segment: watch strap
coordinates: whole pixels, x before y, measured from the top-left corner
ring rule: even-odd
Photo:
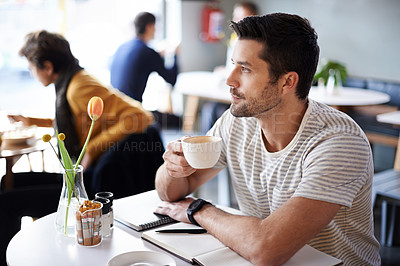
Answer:
[[[202,199],[196,199],[188,206],[187,211],[187,216],[190,222],[195,225],[200,226],[193,217],[196,212],[200,210],[203,206],[207,204],[211,204],[211,203]]]

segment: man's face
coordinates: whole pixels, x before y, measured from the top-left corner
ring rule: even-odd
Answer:
[[[45,86],[51,85],[50,84],[55,81],[52,78],[52,68],[50,71],[49,68],[50,67],[47,62],[44,64],[44,68],[42,69],[38,68],[35,64],[29,61],[28,60],[29,65],[29,69],[32,76],[35,78]]]
[[[227,79],[226,83],[230,88],[232,104],[230,110],[233,115],[239,117],[260,117],[269,113],[281,103],[281,97],[277,82],[272,82],[269,74],[268,65],[265,61],[259,58],[259,54],[263,48],[262,44],[253,40],[238,40],[233,50],[232,59],[234,66],[232,71]]]
[[[154,39],[155,35],[155,33],[156,29],[155,24],[148,24],[146,29],[146,33],[147,31],[150,37],[150,39]]]

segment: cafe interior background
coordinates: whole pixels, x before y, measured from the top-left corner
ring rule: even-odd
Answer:
[[[155,48],[163,46],[168,48],[180,43],[179,63],[181,72],[196,71],[212,71],[217,66],[226,64],[226,42],[230,34],[228,27],[234,4],[239,1],[227,0],[212,1],[188,0],[112,0],[0,0],[0,111],[1,119],[0,130],[5,130],[6,124],[4,120],[7,113],[46,117],[54,117],[54,86],[44,87],[31,77],[25,60],[17,54],[27,33],[39,29],[62,33],[70,41],[72,52],[80,61],[81,65],[94,74],[105,83],[109,83],[109,66],[111,57],[119,45],[133,36],[131,23],[136,14],[141,11],[153,12],[157,18],[156,39],[151,43]],[[400,33],[400,0],[252,0],[258,5],[261,14],[276,12],[294,13],[309,19],[319,35],[319,43],[321,50],[320,58],[338,61],[345,65],[350,78],[364,82],[374,80],[387,84],[400,84]],[[180,118],[184,111],[184,98],[155,74],[151,76],[144,97],[143,105],[150,110],[170,111]],[[219,8],[224,14],[222,31],[226,34],[220,40],[213,42],[206,42],[199,37],[203,23],[201,13],[205,5],[212,5]],[[382,145],[373,145],[376,172],[393,167],[395,148]],[[178,129],[163,131],[164,143],[184,133]],[[22,159],[14,167],[14,171],[26,171],[26,159]],[[171,94],[172,105],[168,105],[162,96]],[[0,177],[4,174],[5,163],[0,161]],[[400,96],[400,85],[393,92],[395,98]],[[40,166],[33,165],[33,170],[41,171]],[[55,170],[51,165],[47,165],[46,170]]]

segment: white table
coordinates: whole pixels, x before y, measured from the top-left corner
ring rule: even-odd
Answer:
[[[112,236],[103,239],[103,241],[98,247],[83,247],[76,244],[76,238],[66,237],[56,232],[54,225],[55,213],[39,219],[16,234],[10,242],[6,254],[8,265],[12,266],[39,265],[45,266],[49,265],[66,266],[71,266],[106,265],[110,259],[119,254],[132,251],[147,250],[151,250],[169,254],[175,261],[177,265],[191,265],[141,239],[141,233],[133,230],[117,222],[115,224]]]
[[[186,96],[186,101],[183,119],[183,131],[193,131],[197,116],[199,104],[200,100],[208,100],[225,103],[231,103],[230,98],[231,98],[229,88],[225,83],[225,78],[212,72],[204,71],[197,71],[193,72],[184,72],[179,74],[175,86],[175,91],[185,96]]]
[[[175,90],[180,93],[187,95],[199,97],[205,99],[214,100],[220,102],[227,103],[231,103],[231,97],[230,93],[229,86],[225,84],[225,79],[224,77],[213,72],[205,71],[195,71],[193,72],[184,72],[179,74],[175,86]]]
[[[128,252],[137,251],[151,251],[160,252],[169,255],[175,261],[176,265],[191,265],[148,242],[141,239],[142,233],[136,231],[116,222],[111,236],[103,238],[103,242],[99,245],[94,247],[86,247],[76,244],[75,238],[67,237],[57,232],[54,228],[55,212],[39,219],[23,229],[13,237],[8,246],[6,253],[7,265],[12,266],[38,265],[45,266],[49,265],[68,266],[106,265],[108,261],[117,255]],[[158,197],[157,192],[154,190],[141,194],[132,196],[119,200],[115,200],[115,211],[121,211],[126,210],[131,211],[151,211],[161,202]],[[321,265],[321,261],[337,264],[336,260],[309,247],[298,251],[286,265]],[[224,210],[237,215],[240,211],[227,207],[218,206]],[[158,198],[151,199],[146,197],[153,197],[153,195]]]
[[[396,112],[391,112],[377,115],[377,121],[383,123],[387,123],[395,125],[400,125],[400,111],[394,111]]]
[[[4,142],[0,147],[0,159],[6,159],[6,172],[4,178],[5,189],[12,189],[14,185],[14,181],[12,169],[14,165],[23,155],[27,155],[29,164],[30,165],[29,154],[40,151],[42,154],[42,159],[44,155],[44,150],[49,148],[49,144],[45,143],[40,139],[34,139],[29,145],[27,144],[16,146],[6,146]],[[44,160],[42,160],[43,168],[44,172]],[[32,168],[30,164],[31,172]]]
[[[390,101],[390,96],[385,93],[372,90],[357,88],[348,87],[344,87],[339,89],[337,94],[329,94],[326,90],[322,90],[317,87],[313,86],[310,91],[309,96],[310,99],[333,106],[358,106],[369,105],[382,104]]]
[[[400,124],[400,111],[394,111],[396,112],[391,112],[377,115],[376,117],[378,122],[391,124],[395,126],[399,126]],[[400,171],[400,148],[399,150],[400,144],[400,138],[399,136],[398,140],[395,158],[394,163],[394,169],[398,171]]]

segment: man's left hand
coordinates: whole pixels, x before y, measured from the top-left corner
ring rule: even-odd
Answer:
[[[189,197],[182,200],[174,202],[170,202],[164,201],[159,205],[155,211],[157,213],[169,216],[175,220],[187,223],[190,223],[187,216],[187,209],[190,204],[195,199]]]

